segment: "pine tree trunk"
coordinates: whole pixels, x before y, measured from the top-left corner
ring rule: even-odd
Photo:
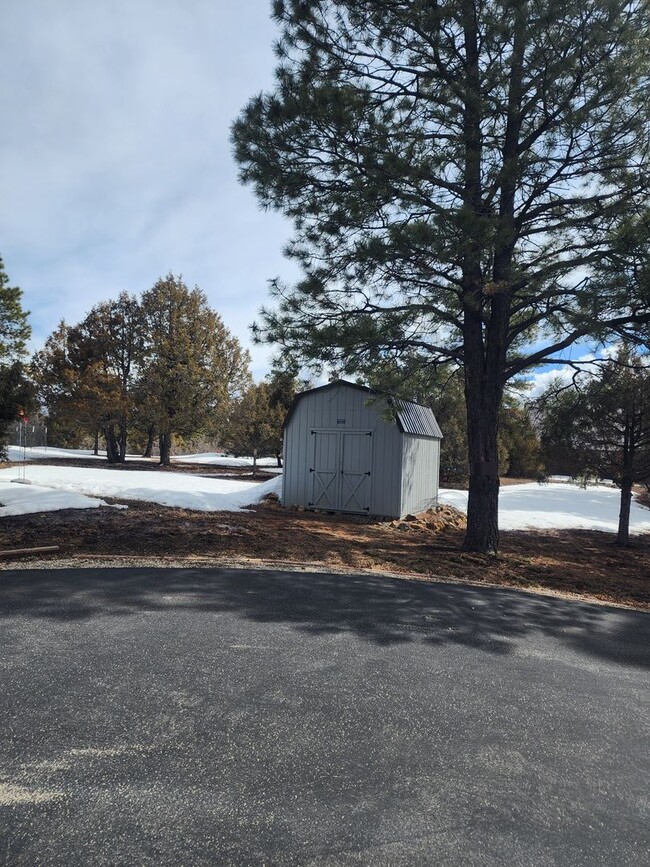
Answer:
[[[119,463],[119,453],[116,435],[115,434],[114,426],[112,424],[107,426],[104,430],[106,445],[107,459],[110,464]]]
[[[463,6],[463,25],[467,63],[465,82],[465,108],[463,124],[465,176],[463,196],[465,209],[475,218],[476,231],[470,231],[463,266],[463,344],[468,436],[469,488],[466,536],[463,545],[466,550],[484,553],[496,553],[498,546],[498,492],[499,486],[496,443],[500,394],[497,383],[499,357],[494,351],[496,344],[490,345],[490,333],[484,335],[484,287],[482,238],[479,229],[483,209],[482,192],[482,143],[480,105],[479,37],[474,7],[469,3]],[[487,330],[494,335],[494,326]]]
[[[257,472],[257,452],[258,452],[257,448],[253,448],[253,478],[256,478]]]
[[[629,543],[629,525],[633,482],[631,477],[625,477],[622,482],[621,489],[620,507],[618,529],[616,540],[616,545],[626,547]]]
[[[147,443],[143,455],[144,458],[148,458],[152,457],[154,439],[155,437],[155,428],[152,424],[148,429],[147,434]]]
[[[97,431],[96,429],[94,437],[94,442],[93,453],[96,457],[99,453],[99,437],[100,433],[98,429]]]
[[[499,542],[498,517],[499,480],[498,467],[498,417],[502,391],[499,378],[499,359],[484,351],[481,317],[477,312],[467,310],[465,318],[465,394],[466,400],[469,468],[469,487],[466,535],[463,544],[464,550],[496,554]]]
[[[636,442],[635,429],[635,413],[634,409],[626,412],[625,421],[622,463],[621,500],[618,529],[616,540],[617,546],[626,547],[629,543],[629,523],[634,475]]]
[[[161,433],[159,436],[160,465],[165,466],[169,466],[171,465],[172,433]]]
[[[493,554],[497,552],[499,543],[498,515],[499,479],[498,475],[496,426],[490,425],[485,417],[479,414],[473,425],[468,425],[468,439],[470,463],[469,468],[469,486],[466,535],[463,544],[465,550]],[[468,404],[468,417],[471,411]]]
[[[124,416],[120,422],[118,443],[119,447],[119,463],[125,463],[127,450],[127,426],[126,419]]]
[[[465,165],[464,204],[476,221],[476,235],[470,233],[463,269],[463,299],[464,305],[463,342],[468,433],[469,483],[467,530],[463,546],[466,550],[496,554],[499,542],[498,519],[499,480],[498,463],[498,426],[507,356],[511,272],[516,236],[514,228],[515,193],[517,187],[526,14],[525,4],[517,7],[512,58],[508,89],[507,116],[503,152],[504,173],[498,204],[499,229],[489,281],[486,276],[485,251],[482,245],[482,218],[485,212],[482,191],[482,140],[480,104],[484,98],[481,91],[479,53],[480,38],[476,22],[475,4],[465,4],[463,22],[467,61],[464,125]]]
[[[482,553],[497,554],[499,544],[498,513],[499,479],[492,476],[482,476],[478,474],[470,474],[467,521],[467,529],[463,544],[465,550]]]

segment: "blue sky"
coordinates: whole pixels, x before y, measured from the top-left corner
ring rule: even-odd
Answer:
[[[281,256],[291,227],[281,216],[260,210],[251,190],[239,184],[229,141],[230,125],[249,97],[272,84],[274,24],[269,17],[269,0],[248,0],[245,4],[197,0],[22,0],[3,4],[0,50],[3,66],[0,88],[0,252],[12,284],[24,289],[24,306],[31,311],[34,347],[39,347],[61,318],[76,323],[93,304],[124,291],[140,293],[170,270],[202,289],[227,326],[248,346],[248,327],[267,296],[267,280],[276,276],[292,279],[295,267]],[[256,379],[265,374],[271,352],[266,348],[252,348]]]

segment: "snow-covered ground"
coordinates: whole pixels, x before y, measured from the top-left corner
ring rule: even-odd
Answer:
[[[122,500],[142,500],[167,506],[206,511],[236,511],[262,499],[267,493],[281,493],[281,477],[262,483],[240,479],[217,479],[182,473],[108,469],[98,464],[97,469],[46,465],[47,458],[93,456],[87,450],[29,449],[31,462],[23,466],[15,465],[0,472],[0,517],[67,508],[92,508],[105,504],[102,498],[107,497]],[[618,490],[603,486],[581,487],[564,481],[560,483],[509,485],[502,488],[500,494],[500,526],[503,530],[570,528],[592,529],[615,532],[617,528],[620,497]],[[214,452],[178,457],[179,462],[237,467],[250,465],[251,458],[228,458]],[[650,532],[650,511],[632,502],[629,530],[633,533]],[[439,502],[453,505],[464,511],[467,506],[467,492],[441,489]],[[31,484],[12,484],[12,480],[24,475]],[[274,459],[267,459],[264,463],[271,465]]]
[[[76,449],[67,449],[52,447],[31,447],[25,448],[13,445],[8,445],[7,450],[9,460],[15,462],[42,460],[50,460],[64,458],[77,458],[106,459],[105,451],[97,456],[93,454],[92,450]]]
[[[171,459],[177,463],[199,464],[214,465],[228,467],[252,467],[253,463],[253,457],[231,457],[218,453],[198,453],[200,454],[175,456]],[[257,459],[257,466],[264,467],[265,471],[277,469],[277,460],[272,457],[266,457]]]
[[[142,500],[162,505],[204,511],[236,511],[260,500],[270,492],[279,492],[282,478],[276,478],[264,483],[225,479],[214,479],[181,473],[66,467],[35,464],[26,468],[25,475],[30,485],[11,483],[23,472],[14,467],[0,471],[0,516],[4,516],[66,508],[89,508],[105,504],[98,498],[107,497],[123,500]]]
[[[24,449],[17,446],[7,446],[9,461],[20,462],[24,460],[31,462],[67,458],[106,460],[106,452],[100,450],[99,455],[94,455],[92,450],[86,449],[65,449],[53,447],[32,447]],[[209,452],[189,455],[172,456],[172,462],[177,463],[200,464],[237,468],[253,466],[253,457],[230,457],[221,453]],[[273,457],[264,457],[257,460],[258,467],[263,467],[266,472],[282,472],[277,467],[277,460]],[[154,463],[158,463],[158,458],[145,459],[138,455],[127,455],[127,460],[149,460]]]
[[[499,492],[499,527],[504,530],[580,528],[616,532],[620,505],[620,491],[604,486],[595,486],[584,489],[577,485],[564,483],[546,484],[529,483],[504,486]],[[630,517],[630,533],[650,532],[650,510],[632,502]],[[468,495],[466,491],[448,490],[440,490],[440,502],[466,511]]]
[[[4,476],[0,481],[0,517],[19,515],[38,512],[47,512],[65,509],[79,509],[94,508],[107,505],[103,500],[89,497],[83,494],[63,489],[51,489],[38,486],[19,484],[10,484]]]

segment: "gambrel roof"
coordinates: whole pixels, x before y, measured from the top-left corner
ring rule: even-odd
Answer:
[[[299,401],[305,396],[335,388],[341,385],[366,392],[369,395],[377,399],[385,399],[388,405],[394,409],[396,422],[400,431],[407,434],[439,439],[443,437],[441,430],[430,407],[396,398],[359,384],[339,379],[327,384],[297,394],[288,412],[282,428],[287,426]]]

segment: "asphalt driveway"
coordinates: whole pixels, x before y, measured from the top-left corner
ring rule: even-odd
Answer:
[[[218,864],[411,865],[638,865],[650,863],[650,615],[501,590],[425,584],[378,577],[225,570],[98,570],[0,571],[0,863],[14,865],[196,865]]]

